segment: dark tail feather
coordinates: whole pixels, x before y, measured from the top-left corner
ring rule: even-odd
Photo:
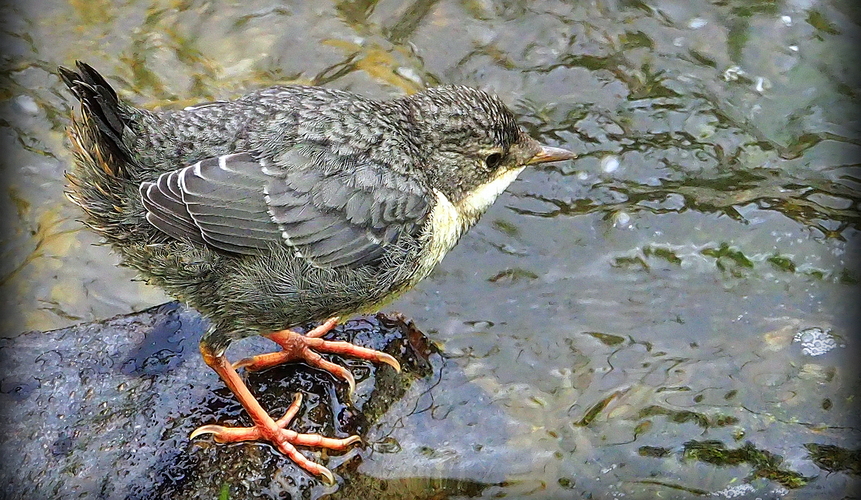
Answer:
[[[77,119],[73,113],[68,132],[76,164],[66,175],[68,182],[66,194],[71,201],[82,208],[86,216],[84,222],[114,244],[136,238],[147,238],[147,231],[134,231],[143,224],[143,211],[139,208],[138,186],[132,175],[135,165],[130,151],[122,140],[124,133],[128,138],[138,112],[121,101],[106,80],[87,64],[77,62],[77,71],[62,67],[58,69],[59,75],[71,92],[82,104],[82,112]]]
[[[58,67],[59,75],[69,89],[81,103],[85,114],[97,127],[99,136],[96,141],[114,157],[113,165],[118,165],[129,161],[129,155],[122,141],[122,136],[129,119],[116,93],[110,85],[94,68],[83,62],[76,61],[77,72],[64,67]]]

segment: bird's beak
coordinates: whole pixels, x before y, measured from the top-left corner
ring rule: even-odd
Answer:
[[[540,146],[540,150],[527,162],[528,165],[565,160],[573,159],[577,157],[576,154],[568,150],[560,148],[545,146]]]

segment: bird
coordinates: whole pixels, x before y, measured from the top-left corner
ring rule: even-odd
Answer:
[[[83,210],[82,222],[101,236],[121,257],[121,263],[207,317],[210,325],[198,343],[204,362],[216,372],[246,410],[253,424],[250,428],[206,424],[194,430],[189,439],[212,433],[216,442],[268,441],[305,471],[331,484],[335,477],[329,469],[305,457],[296,446],[345,450],[361,439],[357,436],[338,439],[292,431],[288,425],[301,408],[302,394],[297,392],[284,417],[273,419],[240,378],[237,369],[260,370],[289,361],[302,361],[327,371],[354,389],[354,378],[347,369],[323,358],[320,353],[345,355],[401,369],[397,360],[388,354],[341,341],[322,339],[343,318],[377,311],[424,279],[527,166],[576,158],[572,151],[539,143],[519,126],[513,113],[497,96],[468,86],[446,85],[387,100],[373,100],[351,92],[315,86],[279,85],[252,91],[236,99],[208,102],[179,109],[149,110],[129,105],[92,66],[76,60],[75,68],[58,67],[58,75],[80,104],[80,113],[73,112],[67,131],[74,161],[67,174],[66,196]],[[282,349],[229,363],[225,352],[232,342],[259,334],[277,343]],[[308,323],[320,325],[303,334],[295,331]]]

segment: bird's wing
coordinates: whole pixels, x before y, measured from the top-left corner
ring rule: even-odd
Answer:
[[[406,234],[417,236],[429,213],[429,206],[422,185],[414,179],[370,161],[353,156],[340,156],[318,147],[298,146],[273,158],[242,153],[210,158],[180,169],[162,174],[156,181],[141,183],[140,192],[147,219],[152,225],[171,237],[203,244],[232,253],[255,254],[278,245],[288,245],[318,267],[357,266],[375,262],[383,256],[384,247]]]

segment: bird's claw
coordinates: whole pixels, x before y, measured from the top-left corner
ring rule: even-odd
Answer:
[[[401,373],[401,366],[399,362],[392,356],[384,352],[378,351],[378,355],[377,362],[385,363],[394,368],[397,373]]]
[[[309,460],[296,449],[294,445],[320,447],[335,450],[342,450],[355,443],[361,442],[361,438],[356,435],[341,439],[328,438],[317,434],[305,434],[290,430],[286,428],[297,414],[302,402],[302,395],[297,393],[293,402],[283,417],[274,422],[267,414],[252,427],[228,427],[214,424],[210,424],[199,427],[190,434],[190,440],[205,434],[213,434],[215,441],[221,443],[252,441],[266,441],[272,444],[301,467],[315,475],[322,476],[327,484],[334,484],[335,478],[331,471],[325,467]]]
[[[265,336],[282,347],[282,351],[263,354],[245,358],[233,364],[234,369],[244,368],[250,371],[257,371],[288,362],[301,360],[308,364],[329,372],[348,383],[350,398],[355,391],[356,383],[350,371],[343,367],[322,358],[319,353],[337,354],[389,365],[397,371],[401,372],[401,365],[394,357],[384,352],[355,345],[345,341],[324,340],[320,338],[337,325],[337,318],[331,318],[322,324],[303,335],[290,330],[282,330]]]

